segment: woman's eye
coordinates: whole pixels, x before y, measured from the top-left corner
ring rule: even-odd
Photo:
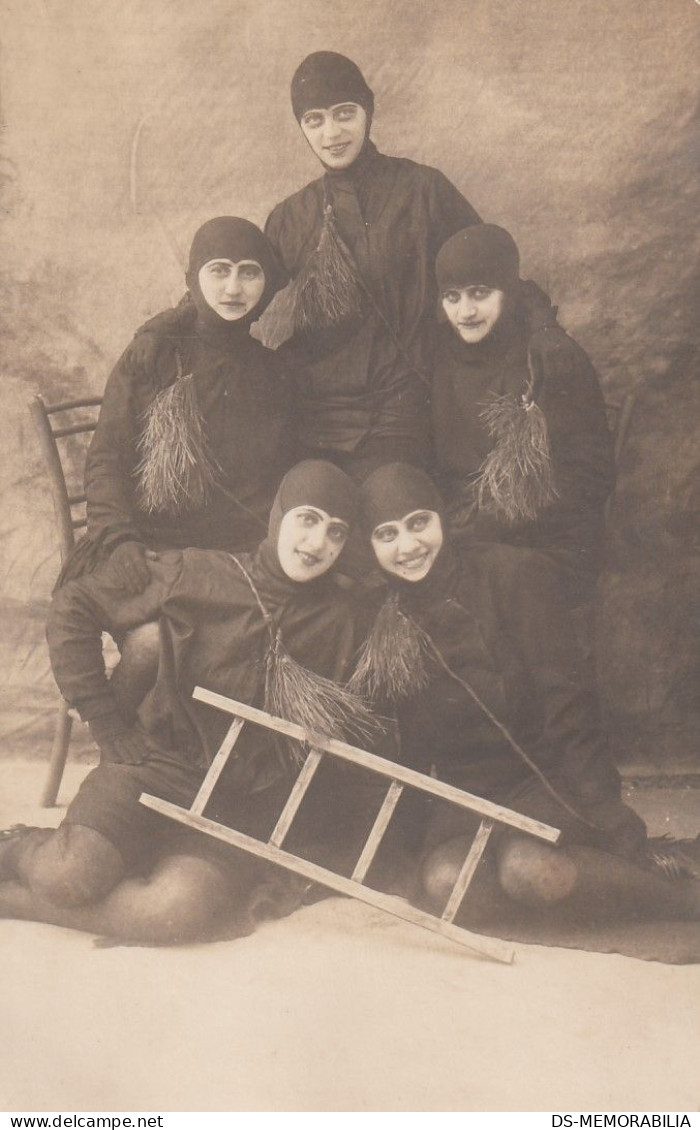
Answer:
[[[390,542],[395,539],[397,533],[393,529],[377,530],[372,536],[372,540],[385,543]]]
[[[335,112],[334,117],[336,121],[348,121],[353,119],[356,115],[356,107],[343,107]]]
[[[485,287],[475,287],[470,289],[469,294],[473,300],[482,301],[490,296],[492,292],[491,288]]]
[[[303,122],[304,126],[314,129],[320,127],[323,122],[323,116],[319,114],[311,114],[304,117]]]
[[[262,272],[260,268],[252,266],[248,267],[245,267],[240,270],[240,277],[246,281],[253,281],[257,279],[261,276]]]
[[[302,526],[309,527],[313,526],[319,521],[318,517],[314,514],[309,512],[300,515],[298,520]]]
[[[459,302],[460,298],[459,292],[455,291],[447,291],[443,296],[443,301],[447,302],[451,304],[455,304]]]
[[[217,265],[209,268],[210,273],[217,278],[226,277],[229,272],[229,268],[222,265]]]
[[[337,543],[341,543],[344,542],[347,536],[347,530],[343,527],[337,526],[333,526],[329,528],[328,534],[329,538]]]

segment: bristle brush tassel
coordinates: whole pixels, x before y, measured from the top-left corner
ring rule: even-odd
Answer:
[[[357,691],[311,671],[296,662],[285,648],[282,637],[264,603],[251,576],[238,558],[232,555],[232,559],[245,578],[255,598],[266,626],[269,637],[265,669],[264,709],[269,713],[303,727],[309,734],[346,741],[362,741],[376,736],[381,725]],[[306,755],[304,746],[293,739],[277,736],[276,745],[283,761],[291,759],[295,765],[303,764]]]
[[[363,295],[349,251],[345,248],[336,227],[331,204],[326,204],[319,243],[296,278],[294,284],[294,331],[317,330],[339,324],[362,313]]]
[[[355,671],[349,683],[350,688],[364,694],[371,701],[395,701],[420,691],[428,684],[428,675],[425,668],[426,636],[418,626],[400,611],[397,594],[391,594],[385,601],[378,613],[370,633],[361,651]]]
[[[137,499],[140,507],[147,512],[159,512],[175,516],[204,505],[216,481],[218,468],[211,454],[205,427],[197,402],[193,374],[188,374],[160,392],[145,412],[145,425],[137,445],[141,458],[136,468],[138,478]]]
[[[508,521],[535,520],[558,496],[554,480],[546,418],[537,404],[526,395],[519,400],[512,394],[496,397],[481,413],[481,417],[494,441],[494,446],[483,462],[476,484],[478,508],[483,512],[501,515]]]
[[[286,650],[278,632],[268,652],[265,681],[265,711],[303,727],[309,734],[341,740],[363,742],[377,735],[379,723],[357,693],[323,676],[313,673],[295,661]],[[298,743],[286,738],[284,745],[290,751],[294,762],[301,765],[305,758],[304,748]]]

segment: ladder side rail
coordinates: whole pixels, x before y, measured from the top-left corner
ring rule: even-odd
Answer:
[[[303,727],[200,687],[194,687],[193,698],[261,725],[302,741],[312,741],[315,748],[415,788],[485,817],[507,825],[551,843],[557,843],[561,835],[560,830],[445,783],[402,765],[335,739],[322,739],[315,735],[308,735]]]
[[[509,964],[513,961],[514,953],[512,946],[500,940],[477,935],[415,908],[396,896],[383,894],[267,843],[262,842],[154,796],[142,793],[139,801],[153,810],[268,861],[293,871],[312,881],[317,882],[415,925],[421,926],[478,953]]]

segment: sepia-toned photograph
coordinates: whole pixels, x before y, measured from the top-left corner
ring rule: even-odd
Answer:
[[[697,1112],[700,998],[700,0],[208,0],[2,0],[0,344],[0,961],[3,971],[0,1106],[6,1112],[140,1112],[139,1126],[167,1126],[168,1113],[266,1112]]]

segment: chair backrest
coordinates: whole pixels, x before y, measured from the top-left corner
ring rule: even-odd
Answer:
[[[97,414],[92,418],[85,418],[84,414],[75,422],[71,422],[71,414],[86,408],[98,409],[102,402],[101,397],[92,397],[49,405],[38,395],[31,400],[29,407],[38,432],[41,447],[48,471],[59,535],[61,562],[65,562],[75,543],[75,532],[88,524],[85,509],[86,497],[82,487],[80,493],[69,493],[66,477],[65,460],[68,449],[66,444],[59,445],[59,441],[75,435],[94,433],[97,423]],[[69,414],[64,417],[65,423],[61,420],[53,421],[60,414]]]

